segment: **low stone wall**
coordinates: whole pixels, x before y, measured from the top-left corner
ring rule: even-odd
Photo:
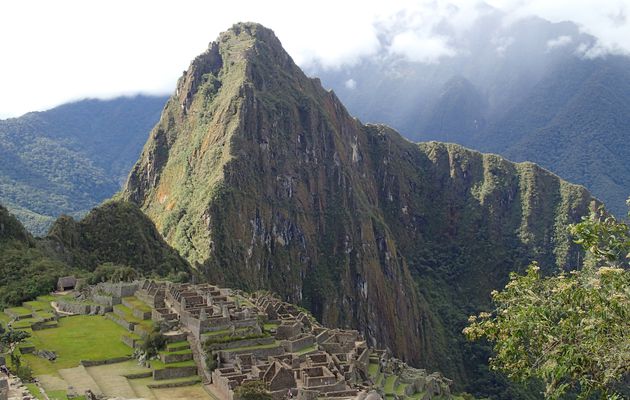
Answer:
[[[32,318],[32,314],[20,314],[12,311],[8,309],[6,309],[5,308],[4,313],[8,315],[12,318],[16,320],[26,319],[28,318]]]
[[[120,318],[115,314],[107,314],[107,318],[115,322],[124,328],[133,333],[135,324],[129,322],[121,318]]]
[[[121,304],[121,299],[120,297],[110,296],[105,295],[93,294],[92,296],[92,300],[96,303],[103,305],[112,307],[115,305]]]
[[[159,384],[161,383],[155,384],[148,384],[147,387],[151,389],[157,389],[174,388],[190,386],[195,385],[201,381],[201,379],[197,377],[192,377],[190,378],[192,379],[179,382],[165,383]]]
[[[136,379],[149,378],[153,376],[153,371],[146,371],[148,372],[143,372],[130,374],[122,375],[127,379]]]
[[[129,335],[122,335],[121,340],[123,343],[130,347],[134,349],[140,346],[141,339],[134,338]]]
[[[166,338],[168,343],[172,343],[179,342],[187,340],[187,333],[183,332],[184,333],[181,333],[165,335]]]
[[[100,360],[81,360],[80,363],[82,366],[87,367],[106,365],[118,363],[128,361],[133,359],[133,357],[132,357],[126,356],[128,357],[119,357],[110,359]]]
[[[315,342],[315,337],[311,335],[307,335],[307,336],[300,338],[296,340],[288,340],[282,341],[282,345],[286,351],[291,352],[296,352],[313,345]]]
[[[321,344],[322,343],[327,340],[330,336],[330,334],[328,330],[324,330],[316,336],[316,341]]]
[[[246,354],[250,353],[259,359],[265,359],[270,356],[278,356],[284,353],[284,349],[280,346],[275,347],[258,349],[252,349],[236,351],[230,351],[222,350],[218,352],[218,353],[221,358],[221,360],[225,362],[233,360],[234,357],[239,354]]]
[[[188,353],[170,353],[166,352],[168,353],[161,353],[160,355],[160,359],[166,364],[167,364],[186,361],[192,360],[193,358],[192,352]]]
[[[133,296],[138,288],[138,282],[128,283],[124,283],[120,282],[118,283],[102,282],[96,285],[97,291],[103,292],[115,297],[121,298],[126,297]]]
[[[31,329],[34,331],[42,330],[46,329],[57,328],[58,326],[59,325],[55,322],[51,322],[50,320],[47,321],[39,321],[32,324],[31,325]]]
[[[163,369],[155,370],[153,372],[153,380],[163,380],[179,378],[191,376],[195,376],[197,373],[197,367],[193,365],[194,366],[176,367],[167,367]]]
[[[133,316],[139,319],[143,320],[147,320],[151,319],[152,313],[151,311],[144,311],[137,309],[133,309],[133,313],[132,311]]]
[[[265,338],[246,339],[223,343],[216,343],[212,344],[213,350],[223,350],[246,347],[265,345],[273,344],[276,340],[272,337],[263,337]]]
[[[56,303],[58,309],[63,312],[67,313],[83,315],[103,315],[107,313],[113,311],[111,306],[95,304],[88,304],[79,302],[75,302],[63,300],[58,300]]]

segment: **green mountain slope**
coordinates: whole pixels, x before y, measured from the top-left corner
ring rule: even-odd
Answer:
[[[377,121],[393,126],[411,140],[435,140],[453,142],[485,152],[494,152],[515,161],[532,161],[568,180],[585,186],[618,217],[625,217],[626,209],[625,202],[630,194],[630,154],[627,144],[630,131],[630,57],[607,55],[595,58],[581,56],[596,42],[595,38],[580,31],[578,26],[570,22],[552,23],[539,18],[527,18],[505,25],[504,15],[496,10],[487,10],[488,14],[476,21],[464,36],[450,35],[449,42],[458,53],[434,63],[415,63],[384,53],[363,60],[355,65],[327,70],[314,68],[311,72],[321,77],[325,86],[333,88],[351,112],[366,121]],[[354,85],[344,85],[351,78]],[[388,44],[385,34],[383,46]]]
[[[21,304],[22,301],[30,299],[37,295],[51,290],[54,286],[58,277],[66,275],[72,272],[71,268],[38,248],[36,240],[32,237],[15,217],[9,213],[7,209],[0,205],[0,308],[10,305]]]
[[[458,146],[438,143],[413,144],[383,125],[365,125],[350,116],[335,94],[322,88],[319,80],[307,78],[291,59],[271,31],[257,24],[236,24],[193,61],[179,81],[126,184],[121,197],[139,204],[171,245],[211,281],[246,288],[267,288],[310,309],[325,324],[359,328],[372,342],[417,365],[437,369],[476,390],[492,391],[477,369],[481,363],[460,335],[468,314],[487,304],[489,292],[505,283],[509,271],[521,268],[534,258],[548,269],[578,266],[578,251],[572,246],[564,227],[584,214],[592,197],[584,188],[567,183],[531,163],[515,164],[494,155],[484,155]]]
[[[190,269],[187,263],[171,248],[164,242],[150,220],[134,204],[115,202],[110,202],[92,210],[83,220],[77,221],[65,216],[56,221],[47,237],[34,239],[14,216],[10,214],[6,208],[0,206],[0,308],[10,305],[16,305],[53,290],[59,277],[72,274],[89,277],[91,272],[100,264],[108,263],[130,266],[147,276],[167,276],[178,279],[189,277]]]
[[[155,123],[166,99],[161,97],[138,96],[131,98],[120,98],[106,101],[96,100],[85,100],[63,105],[44,112],[29,113],[21,117],[0,121],[0,202],[8,206],[33,233],[43,235],[57,216],[63,213],[77,215],[82,214],[116,192],[139,154],[147,134]]]
[[[493,127],[476,139],[487,150],[501,153],[514,160],[531,160],[549,168],[563,177],[586,186],[604,202],[617,215],[625,215],[625,200],[630,193],[630,145],[626,137],[630,131],[630,62],[622,58],[602,60],[573,62],[542,81],[534,89],[531,95],[523,99]]]

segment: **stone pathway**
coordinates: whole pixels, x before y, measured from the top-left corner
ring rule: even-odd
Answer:
[[[8,400],[25,400],[36,399],[23,384],[19,378],[15,376],[10,375],[8,379],[9,389],[8,396]]]

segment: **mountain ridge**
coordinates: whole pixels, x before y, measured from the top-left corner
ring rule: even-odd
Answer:
[[[509,270],[519,270],[535,258],[548,270],[578,266],[579,253],[563,228],[585,214],[592,197],[583,187],[573,185],[530,163],[513,164],[495,155],[485,155],[451,144],[410,142],[391,129],[380,125],[364,125],[350,115],[335,94],[322,88],[318,79],[307,78],[286,53],[272,31],[257,24],[242,23],[221,34],[205,53],[195,59],[180,79],[128,180],[119,198],[136,202],[156,225],[166,240],[208,279],[248,289],[267,288],[310,309],[325,324],[359,328],[370,342],[381,344],[411,363],[437,369],[461,382],[474,386],[483,372],[473,372],[477,367],[459,333],[468,315],[489,301],[488,292],[505,284]]]
[[[55,219],[62,214],[69,214],[78,217],[108,198],[118,191],[139,153],[148,133],[157,120],[166,98],[145,96],[136,96],[105,100],[87,99],[62,105],[47,111],[28,113],[18,118],[0,120],[0,157],[3,161],[0,165],[0,202],[6,206],[37,236],[44,236]]]

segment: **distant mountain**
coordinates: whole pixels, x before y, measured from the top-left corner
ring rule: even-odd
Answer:
[[[311,69],[309,73],[321,77],[325,87],[332,87],[352,112],[364,121],[390,124],[411,140],[437,140],[458,143],[478,150],[498,153],[515,161],[532,161],[575,183],[583,184],[618,216],[624,216],[626,212],[625,200],[630,194],[630,63],[630,57],[610,56],[599,58],[587,58],[582,55],[595,42],[594,38],[580,32],[574,24],[566,22],[554,24],[537,18],[526,19],[511,25],[504,25],[500,12],[493,12],[480,19],[463,38],[453,34],[451,45],[460,50],[457,55],[434,64],[419,64],[385,54],[366,60],[355,66],[334,70]],[[353,85],[345,84],[352,78]]]
[[[30,113],[18,118],[0,120],[0,202],[8,207],[34,234],[43,235],[57,216],[61,214],[81,215],[118,191],[140,152],[150,130],[157,121],[167,98],[161,97],[137,96],[119,98],[111,100],[84,100],[63,105],[47,111]]]
[[[267,289],[304,306],[326,325],[359,328],[369,342],[385,348],[415,365],[441,371],[460,387],[476,393],[497,395],[504,389],[487,369],[487,352],[465,341],[461,333],[468,315],[488,305],[490,291],[504,286],[510,271],[521,269],[534,259],[549,270],[579,266],[580,255],[564,227],[586,213],[592,198],[583,187],[572,185],[532,163],[515,164],[495,155],[485,155],[450,143],[412,143],[384,125],[365,125],[351,116],[334,93],[323,89],[318,79],[310,79],[297,67],[270,30],[254,23],[236,24],[193,61],[178,82],[175,94],[170,98],[120,196],[139,205],[168,242],[208,280],[247,289]],[[461,103],[469,107],[468,122],[481,110],[473,100],[479,95],[465,80],[452,81],[452,94],[445,92],[442,110]],[[517,398],[516,393],[506,392],[502,398]]]

